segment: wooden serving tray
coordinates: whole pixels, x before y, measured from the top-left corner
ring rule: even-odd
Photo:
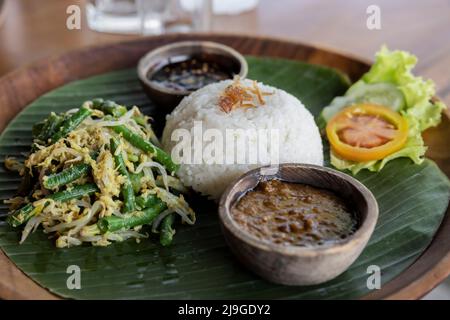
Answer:
[[[11,119],[27,105],[46,92],[72,81],[111,71],[135,66],[139,58],[149,50],[170,42],[185,40],[209,40],[223,43],[232,47],[244,54],[278,57],[297,60],[328,66],[341,70],[353,80],[358,79],[369,67],[369,62],[354,57],[307,45],[274,39],[212,34],[213,35],[169,35],[145,38],[132,41],[87,48],[43,60],[15,71],[0,79],[0,133],[4,129]],[[448,208],[445,217],[430,246],[413,264],[397,277],[383,286],[381,290],[375,291],[363,299],[418,299],[431,290],[450,274],[450,212]],[[57,299],[59,298],[38,285],[19,270],[0,250],[0,299]],[[424,135],[425,141],[429,148],[427,156],[436,162],[446,175],[450,177],[450,149],[447,141],[450,136],[450,114],[447,110],[441,124],[436,128],[428,130]]]

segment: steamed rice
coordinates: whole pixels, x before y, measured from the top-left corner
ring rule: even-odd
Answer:
[[[322,141],[317,127],[311,114],[298,99],[284,91],[276,88],[258,83],[259,90],[272,94],[264,96],[265,104],[256,107],[238,108],[226,113],[218,105],[219,97],[227,86],[234,82],[231,80],[225,80],[205,87],[184,98],[171,114],[167,116],[167,121],[162,140],[164,149],[170,152],[179,141],[171,141],[172,133],[177,129],[185,129],[190,132],[192,139],[190,146],[190,153],[194,154],[194,142],[193,129],[196,122],[201,121],[203,133],[208,129],[217,129],[226,137],[226,129],[260,129],[277,130],[279,145],[279,163],[303,163],[323,165]],[[214,199],[218,199],[228,185],[235,179],[244,173],[256,167],[270,163],[270,156],[263,156],[259,151],[257,163],[234,164],[217,163],[209,164],[213,160],[210,155],[204,154],[200,164],[183,163],[178,174],[183,183],[197,191]],[[248,146],[257,142],[254,137],[246,132],[239,132],[247,136],[248,142],[245,146],[245,150],[239,150],[240,153],[246,151],[248,160],[254,150]],[[223,141],[224,156],[230,152],[237,152],[235,145]],[[215,142],[203,141],[199,144],[204,152],[206,147]],[[243,84],[251,86],[252,82],[248,80],[242,80]],[[270,143],[265,151],[269,155]],[[178,159],[177,154],[172,154],[173,158]]]

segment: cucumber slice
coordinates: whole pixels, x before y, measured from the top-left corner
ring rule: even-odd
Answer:
[[[350,88],[346,94],[348,98],[355,103],[371,103],[385,106],[389,107],[395,111],[401,110],[405,105],[405,101],[403,93],[394,85],[389,83],[383,83],[367,84],[363,82],[359,82]]]
[[[330,105],[323,109],[322,114],[323,119],[327,122],[336,114],[344,108],[357,103],[370,103],[389,107],[395,111],[401,110],[405,105],[405,101],[403,93],[394,85],[387,83],[383,83],[367,84],[363,81],[359,81],[350,87],[344,96],[334,98]]]
[[[349,97],[343,96],[338,96],[333,99],[329,106],[325,107],[322,112],[321,115],[323,119],[327,122],[336,114],[341,110],[348,106],[350,106],[354,103]]]

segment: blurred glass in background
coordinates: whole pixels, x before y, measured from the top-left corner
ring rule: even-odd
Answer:
[[[171,32],[209,31],[210,27],[211,5],[211,0],[191,0],[187,1],[179,0],[88,0],[86,7],[87,20],[90,28],[96,31],[115,33],[148,34],[159,34]]]
[[[213,14],[239,14],[245,11],[254,9],[257,5],[259,0],[148,0],[88,0],[86,7],[86,11],[88,24],[91,29],[100,32],[138,34],[160,34],[174,32],[208,32],[211,28],[211,18]]]

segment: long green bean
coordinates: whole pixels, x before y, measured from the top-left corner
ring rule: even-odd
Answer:
[[[120,174],[125,177],[125,181],[122,186],[121,191],[123,199],[123,204],[124,212],[131,212],[135,210],[135,199],[133,187],[130,178],[130,176],[125,165],[121,152],[119,154],[117,151],[118,147],[118,143],[115,138],[111,138],[110,141],[111,152],[112,152],[114,157],[116,166]]]
[[[176,215],[173,212],[165,217],[161,223],[160,236],[160,242],[162,246],[168,246],[172,243],[174,234],[175,234],[175,231],[172,226],[175,220]]]
[[[124,217],[111,216],[100,219],[97,224],[99,228],[102,233],[108,232],[112,232],[124,229],[129,229],[134,227],[151,223],[161,212],[167,208],[167,206],[161,200],[151,207],[147,208],[142,211],[125,214]]]
[[[75,186],[73,188],[61,191],[55,193],[50,195],[48,198],[53,200],[55,201],[59,201],[63,202],[82,197],[82,196],[92,194],[96,192],[100,192],[96,184],[92,183],[87,184]]]
[[[44,125],[40,133],[37,137],[37,139],[43,142],[47,143],[49,138],[53,136],[57,131],[58,129],[62,124],[64,120],[63,116],[56,115],[56,114],[52,112],[46,120]]]
[[[78,127],[81,123],[84,120],[89,116],[91,115],[92,111],[89,109],[85,107],[81,107],[77,112],[72,115],[67,119],[64,120],[61,126],[58,131],[52,135],[51,139],[51,143],[55,143],[56,142],[60,139],[65,137],[72,131]]]
[[[153,155],[156,161],[163,165],[172,173],[176,172],[180,166],[178,164],[174,163],[169,154],[164,151],[151,143],[132,131],[123,125],[110,127],[112,130],[121,135],[129,142],[134,146],[144,151]]]
[[[140,173],[131,173],[130,176],[130,180],[132,184],[133,189],[135,193],[139,193],[139,192],[141,188],[141,178],[143,177],[143,173],[142,172]]]
[[[48,131],[42,131],[43,135],[40,138],[43,142],[48,143],[48,141],[59,129],[62,125],[65,120],[65,117],[56,115],[57,116],[53,118],[53,117],[49,120],[49,124],[46,130]]]
[[[32,135],[34,140],[35,140],[31,147],[31,153],[37,151],[37,146],[35,142],[37,142],[40,144],[47,144],[49,139],[58,129],[61,125],[65,117],[56,114],[52,112],[44,121],[37,124],[33,126],[32,131]]]
[[[26,205],[10,214],[7,218],[6,221],[13,227],[17,227],[29,220],[34,214],[33,211],[36,208],[30,203],[26,204]]]
[[[107,114],[111,115],[115,117],[119,117],[123,115],[127,112],[127,108],[112,101],[106,100],[106,101],[100,98],[97,98],[92,100],[92,108],[100,110]]]
[[[53,189],[60,186],[65,185],[78,179],[88,173],[90,169],[90,165],[84,163],[80,163],[75,165],[60,172],[44,177],[43,182],[43,186],[47,189]]]
[[[60,191],[50,195],[46,198],[56,201],[64,202],[82,197],[82,196],[92,194],[99,191],[98,187],[94,184],[86,184],[84,185],[76,186],[69,190]],[[16,227],[21,225],[29,220],[33,216],[37,213],[36,210],[40,209],[29,203],[23,207],[15,211],[7,217],[7,221],[11,226]]]
[[[161,201],[155,194],[151,194],[147,196],[140,196],[136,197],[136,204],[140,209],[151,207],[160,202]]]
[[[32,130],[32,138],[35,139],[39,137],[39,136],[42,132],[45,127],[46,123],[47,120],[43,120],[45,121],[42,121],[33,125]]]
[[[49,116],[41,122],[40,122],[36,124],[32,127],[32,136],[37,139],[42,140],[49,130],[50,123],[54,121],[58,116],[53,112],[51,112]]]

